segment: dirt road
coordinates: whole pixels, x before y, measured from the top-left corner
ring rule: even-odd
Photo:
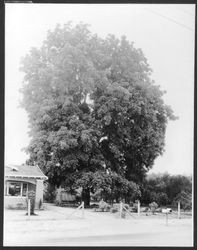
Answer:
[[[30,221],[25,215],[25,211],[20,211],[6,210],[4,216],[4,246],[193,246],[193,237],[192,219],[183,219],[179,220],[175,218],[169,218],[168,225],[166,225],[165,217],[140,216],[139,218],[136,216],[125,219],[118,218],[118,215],[107,213],[101,213],[85,210],[85,218],[82,218],[82,212],[79,211],[68,219],[66,219],[74,210],[70,208],[63,208],[48,204],[46,210],[38,211],[38,216],[31,216]]]

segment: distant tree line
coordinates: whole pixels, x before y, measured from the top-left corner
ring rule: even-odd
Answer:
[[[119,202],[121,200],[126,203],[134,204],[136,200],[140,200],[141,206],[149,206],[149,204],[156,203],[160,207],[164,206],[168,206],[177,207],[178,200],[180,201],[182,209],[186,210],[190,210],[192,207],[192,176],[176,175],[171,175],[167,173],[161,174],[149,174],[139,186],[134,183],[130,183],[126,181],[118,175],[112,174],[96,174],[89,173],[89,176],[85,177],[76,181],[77,185],[75,190],[66,183],[65,189],[78,197],[78,201],[82,198],[80,194],[77,190],[78,186],[82,185],[80,182],[84,183],[91,188],[91,198],[92,202],[103,200],[111,204]],[[56,196],[54,188],[49,184],[47,189],[45,193],[45,200],[52,202],[54,201]]]
[[[165,174],[152,174],[148,175],[146,179],[144,181],[141,187],[141,203],[146,204],[148,204],[152,202],[156,202],[159,206],[164,206],[169,204],[174,205],[180,200],[181,202],[181,207],[187,209],[191,208],[191,204],[192,200],[191,198],[192,192],[192,178],[187,176],[181,175],[171,175],[167,173],[163,173]]]

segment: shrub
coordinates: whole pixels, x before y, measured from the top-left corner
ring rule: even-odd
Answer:
[[[54,186],[49,184],[50,183],[46,184],[45,183],[44,193],[43,195],[44,201],[49,202],[54,202],[54,201],[56,197],[56,191]]]
[[[110,211],[111,206],[107,203],[105,201],[101,200],[99,203],[99,209],[101,209],[101,211]]]
[[[153,202],[149,204],[149,206],[151,210],[151,211],[154,215],[156,208],[157,210],[158,204],[156,202]]]
[[[130,210],[133,212],[137,212],[138,210],[138,203],[136,202],[132,204],[134,205],[133,206]]]
[[[108,204],[102,200],[99,202],[99,207],[103,212],[106,206]]]

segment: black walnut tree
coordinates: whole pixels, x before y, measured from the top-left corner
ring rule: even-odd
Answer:
[[[141,49],[137,49],[123,35],[120,40],[113,35],[109,35],[105,38],[101,38],[90,32],[87,25],[81,23],[73,27],[70,22],[63,26],[57,25],[53,31],[48,31],[47,37],[40,48],[34,48],[23,58],[21,69],[24,73],[24,82],[21,91],[23,95],[22,106],[28,113],[31,141],[27,149],[30,156],[28,163],[33,164],[38,164],[49,178],[49,182],[56,187],[63,184],[69,186],[71,190],[79,186],[83,188],[82,196],[88,206],[90,198],[90,193],[102,188],[102,193],[114,198],[128,198],[132,192],[139,193],[139,186],[148,170],[152,167],[156,158],[163,153],[166,126],[169,119],[175,118],[171,109],[163,101],[162,97],[164,93],[151,79],[151,70]],[[112,187],[112,183],[117,183],[119,190]],[[122,194],[120,190],[125,190]]]

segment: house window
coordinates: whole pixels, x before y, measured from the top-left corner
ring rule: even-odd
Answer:
[[[14,196],[26,196],[27,190],[28,192],[28,187],[27,183],[17,182],[8,182],[7,185],[7,195]]]
[[[22,183],[23,187],[22,188],[22,196],[26,196],[28,190],[27,183]]]
[[[21,183],[11,182],[10,181],[8,188],[8,194],[12,196],[19,196],[21,193]]]

